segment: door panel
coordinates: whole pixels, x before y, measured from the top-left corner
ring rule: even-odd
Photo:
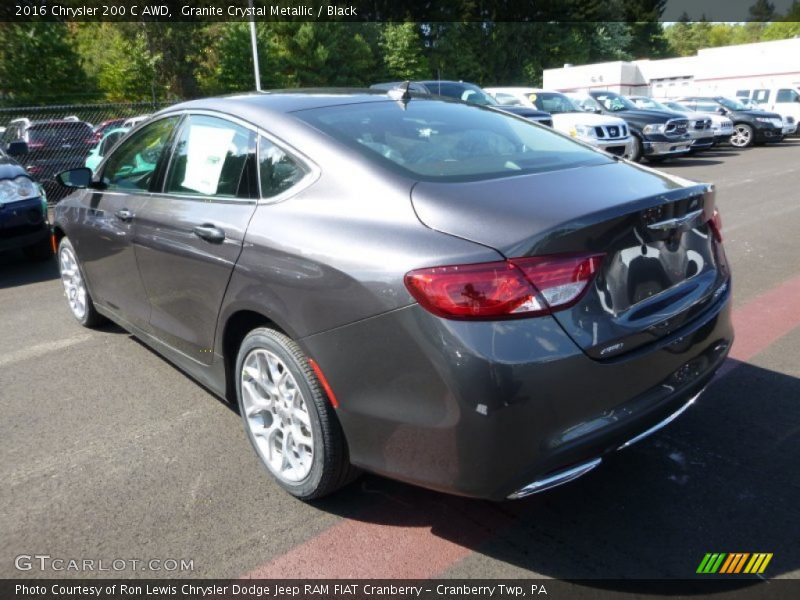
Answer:
[[[137,214],[148,201],[152,181],[179,118],[169,117],[158,120],[147,126],[115,150],[104,165],[101,180],[107,186],[102,190],[87,190],[85,212],[79,226],[71,235],[95,300],[129,322],[143,329],[148,330],[150,306],[139,272],[132,243],[135,235]]]
[[[150,325],[155,335],[177,350],[204,364],[210,364],[218,313],[231,274],[241,251],[245,231],[256,206],[257,187],[255,171],[255,133],[227,120],[192,114],[184,123],[179,133],[166,175],[164,193],[153,195],[137,216],[135,247],[138,265],[151,306]]]

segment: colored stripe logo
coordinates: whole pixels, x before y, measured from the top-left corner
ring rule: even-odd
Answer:
[[[773,553],[706,553],[695,573],[702,574],[762,574],[773,557]]]

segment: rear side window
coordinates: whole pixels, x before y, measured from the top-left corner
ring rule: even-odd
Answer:
[[[41,143],[45,144],[52,143],[57,143],[65,141],[73,141],[84,140],[92,137],[93,133],[91,128],[88,124],[80,122],[73,122],[57,123],[43,123],[30,126],[28,130],[29,138],[29,143]]]
[[[752,99],[756,103],[764,103],[769,101],[770,95],[770,90],[766,89],[759,89],[754,91]]]
[[[611,158],[544,128],[498,110],[442,101],[415,99],[404,105],[392,101],[327,107],[297,112],[298,117],[350,147],[362,156],[411,177],[432,181],[463,181],[515,176],[527,173],[561,169],[582,165],[612,162]]]
[[[300,163],[288,155],[284,151],[262,136],[259,140],[259,172],[262,197],[267,198],[273,197],[289,189],[301,180],[308,171],[302,167]]]
[[[148,191],[159,160],[179,120],[177,116],[160,119],[148,125],[120,143],[107,161],[103,171],[103,180],[110,189],[138,191]]]
[[[248,129],[223,119],[201,115],[191,115],[182,127],[174,150],[166,180],[165,192],[173,194],[183,194],[222,197],[252,197],[249,182],[248,165],[255,160],[255,133]]]

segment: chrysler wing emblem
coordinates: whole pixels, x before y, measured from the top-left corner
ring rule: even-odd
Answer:
[[[687,231],[695,227],[699,218],[703,215],[703,209],[699,209],[680,217],[677,217],[653,223],[647,225],[648,228],[652,230],[668,231],[673,230]]]

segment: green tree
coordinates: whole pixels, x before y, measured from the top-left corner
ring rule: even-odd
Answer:
[[[362,86],[370,83],[376,72],[376,59],[370,46],[360,32],[361,24],[338,22],[317,23],[303,22],[279,22],[272,25],[274,29],[271,38],[271,51],[274,55],[276,72],[282,86],[289,87],[314,86]]]
[[[93,82],[86,76],[69,27],[64,22],[20,22],[11,24],[5,23],[0,29],[0,88],[6,104],[47,104],[89,101],[95,98],[97,93]]]
[[[695,41],[692,31],[692,24],[688,14],[685,12],[680,16],[678,21],[665,28],[665,35],[672,53],[678,56],[690,56],[696,52]]]
[[[168,94],[164,84],[158,81],[157,71],[163,62],[163,57],[150,47],[143,28],[137,23],[80,23],[76,36],[78,49],[83,57],[83,63],[87,72],[97,83],[98,88],[104,99],[116,102],[127,102],[157,99]]]
[[[430,76],[430,69],[426,58],[423,52],[423,44],[420,32],[420,26],[415,23],[402,23],[400,24],[388,24],[384,26],[379,44],[387,74],[390,78],[395,79],[409,80],[426,78]]]
[[[757,0],[749,9],[750,18],[752,21],[765,22],[771,21],[775,18],[776,14],[774,5],[767,0]]]

